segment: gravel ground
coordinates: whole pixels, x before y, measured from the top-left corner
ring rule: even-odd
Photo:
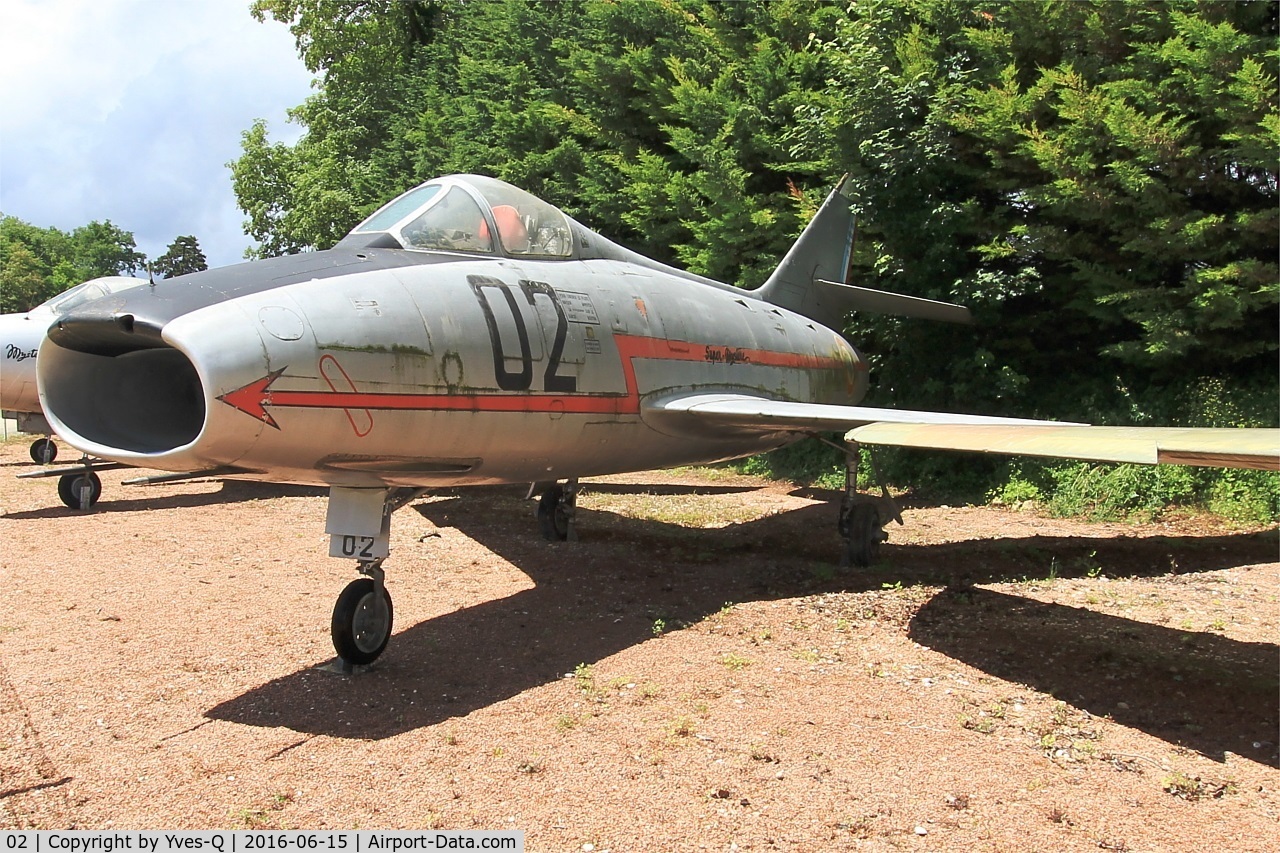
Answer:
[[[326,556],[323,491],[216,481],[122,488],[123,471],[107,474],[103,503],[87,514],[62,508],[51,480],[14,480],[29,465],[25,439],[0,445],[0,581],[0,824],[6,828],[523,828],[529,851],[736,850],[1274,850],[1280,827],[1280,617],[1276,530],[1233,529],[1216,519],[1186,516],[1151,525],[1093,524],[992,507],[909,506],[874,570],[838,572],[832,496],[713,471],[659,472],[591,481],[581,501],[579,544],[544,543],[519,488],[447,492],[418,501],[396,514],[388,572],[398,633],[373,671],[354,677],[330,673],[329,611],[354,569]]]

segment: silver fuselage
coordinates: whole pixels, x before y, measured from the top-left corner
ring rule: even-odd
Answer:
[[[797,434],[744,430],[727,435],[651,409],[651,404],[688,391],[746,393],[768,399],[854,405],[866,391],[866,363],[838,334],[802,316],[756,299],[752,293],[625,261],[478,258],[394,249],[350,249],[283,258],[186,276],[103,300],[52,328],[38,355],[41,400],[57,432],[82,451],[129,464],[174,471],[220,470],[241,478],[351,486],[474,484],[541,481],[711,461],[758,452],[795,440]]]

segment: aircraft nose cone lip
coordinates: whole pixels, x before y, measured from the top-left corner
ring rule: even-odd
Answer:
[[[162,336],[162,324],[140,317],[128,312],[107,312],[85,311],[63,315],[48,331],[48,339],[63,348],[96,355],[115,356],[142,349],[168,346]]]

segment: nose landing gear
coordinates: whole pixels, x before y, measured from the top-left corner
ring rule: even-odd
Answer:
[[[129,467],[120,463],[111,463],[96,461],[85,455],[77,465],[54,468],[47,468],[16,475],[21,479],[58,477],[58,493],[61,500],[68,508],[79,510],[87,510],[97,503],[101,497],[103,486],[97,472],[120,469]]]
[[[381,567],[382,559],[360,563],[359,570],[367,576],[353,581],[345,588],[338,598],[333,611],[331,623],[331,636],[339,658],[354,666],[368,665],[379,657],[389,642],[393,625],[393,607],[391,598],[385,587],[385,576]]]
[[[330,556],[356,558],[361,577],[348,584],[337,599],[331,616],[331,637],[338,659],[324,669],[348,674],[371,664],[385,651],[392,633],[394,610],[391,597],[386,588],[383,564],[389,555],[390,517],[395,510],[426,493],[427,489],[378,489],[333,487],[330,491],[326,528],[331,537]]]
[[[46,436],[35,440],[30,447],[30,457],[36,464],[46,465],[50,464],[56,459],[58,452],[57,444],[50,437]]]
[[[72,509],[87,510],[97,503],[102,493],[102,481],[93,470],[87,468],[81,472],[65,474],[59,477],[58,484],[58,494],[64,505]]]

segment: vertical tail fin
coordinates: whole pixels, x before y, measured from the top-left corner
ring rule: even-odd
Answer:
[[[855,220],[848,191],[850,179],[847,174],[829,195],[770,277],[756,293],[763,300],[811,318],[829,327],[838,328],[842,325],[844,306],[834,299],[823,300],[819,281],[845,282],[848,274],[855,228]]]
[[[828,197],[770,277],[756,293],[762,300],[805,316],[839,332],[849,311],[905,316],[962,324],[972,322],[968,309],[957,305],[850,285],[846,283],[850,267],[855,225],[849,192],[850,177],[846,175]]]

